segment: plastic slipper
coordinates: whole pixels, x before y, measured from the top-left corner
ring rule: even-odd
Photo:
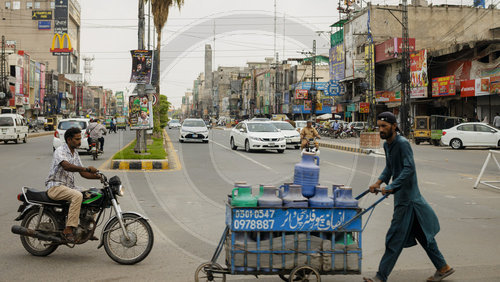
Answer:
[[[428,282],[442,281],[442,280],[455,272],[456,271],[452,268],[449,269],[449,270],[444,273],[442,273],[438,271],[435,272],[435,274],[427,279]]]
[[[369,278],[363,277],[363,281],[366,282],[384,282],[381,280],[376,276],[375,276],[371,278]]]

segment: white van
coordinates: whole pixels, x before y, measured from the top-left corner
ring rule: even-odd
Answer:
[[[28,130],[28,126],[26,121],[23,116],[16,114],[0,114],[0,141],[6,143],[9,141],[14,141],[17,145],[21,140],[25,143],[27,142]]]

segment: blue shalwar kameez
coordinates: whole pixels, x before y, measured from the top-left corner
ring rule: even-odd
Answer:
[[[416,170],[411,146],[407,139],[399,135],[397,135],[391,144],[385,142],[384,147],[386,159],[386,166],[379,179],[387,184],[385,190],[394,190],[394,212],[392,221],[386,237],[386,247],[385,252],[381,260],[377,274],[379,279],[386,281],[396,262],[403,248],[414,246],[417,239],[437,269],[440,269],[447,264],[438,248],[434,238],[440,229],[438,218],[430,206],[419,192]],[[392,177],[392,181],[389,185],[389,183]]]

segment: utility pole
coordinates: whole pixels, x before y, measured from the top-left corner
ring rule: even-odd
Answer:
[[[138,50],[144,50],[145,47],[144,44],[145,24],[144,15],[144,0],[139,0],[138,15]],[[134,148],[134,153],[142,153],[147,151],[146,142],[146,130],[142,129],[138,129],[136,132],[136,144]],[[137,84],[137,94],[140,96],[144,95],[145,88],[145,84]]]
[[[5,51],[5,36],[2,36],[0,60],[0,106],[5,106],[8,104],[8,100],[12,97],[12,95],[8,86],[8,80],[7,63]]]
[[[312,54],[313,54],[312,60],[313,58],[312,65],[312,81],[310,90],[311,102],[311,117],[313,121],[315,120],[316,116],[316,99],[317,93],[315,85],[316,79],[316,40],[313,40],[313,50]]]
[[[402,97],[402,101],[400,113],[400,119],[403,137],[404,136],[408,138],[410,133],[410,107],[411,109],[410,98],[411,93],[410,84],[410,54],[409,45],[408,22],[408,11],[407,0],[402,0],[402,41],[402,72],[401,79],[402,77],[401,85]]]

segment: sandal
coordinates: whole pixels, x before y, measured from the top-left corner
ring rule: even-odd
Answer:
[[[427,281],[430,282],[440,281],[445,278],[454,273],[456,271],[452,268],[449,269],[449,270],[443,273],[437,270],[434,275],[428,278]]]
[[[366,282],[382,282],[382,280],[380,280],[377,276],[373,276],[375,277],[369,278],[363,277],[363,281]]]
[[[67,243],[77,243],[76,240],[76,238],[73,232],[68,233],[64,233],[63,231],[62,236],[63,240]]]

